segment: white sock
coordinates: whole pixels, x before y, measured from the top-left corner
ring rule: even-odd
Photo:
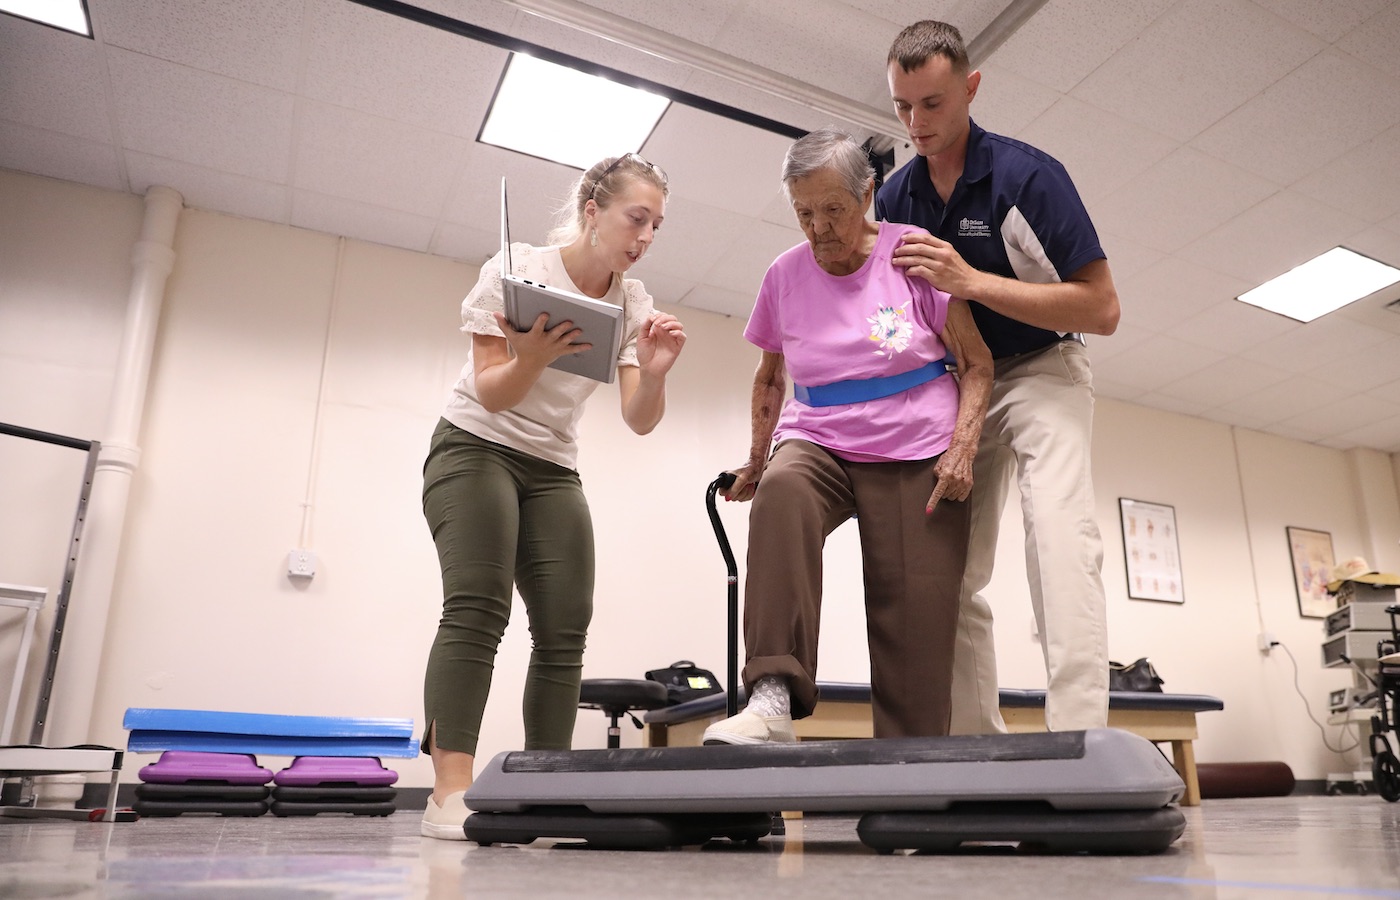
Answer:
[[[766,717],[785,716],[790,715],[790,694],[785,680],[775,676],[765,676],[755,683],[747,708],[758,715]]]

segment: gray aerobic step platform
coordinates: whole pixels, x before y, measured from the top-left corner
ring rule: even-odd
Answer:
[[[783,745],[505,752],[492,759],[467,794],[466,836],[481,843],[527,842],[540,837],[579,837],[597,846],[632,847],[701,843],[713,837],[756,840],[754,821],[740,814],[769,814],[778,810],[866,814],[858,830],[861,839],[876,849],[952,849],[965,840],[1025,841],[1061,851],[1152,852],[1167,848],[1184,831],[1184,816],[1169,805],[1180,799],[1185,784],[1152,743],[1128,732],[1105,728],[1080,732],[814,742]]]

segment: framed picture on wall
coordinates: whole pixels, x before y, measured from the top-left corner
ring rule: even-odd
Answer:
[[[1326,586],[1335,562],[1332,541],[1330,533],[1287,525],[1286,530],[1289,545],[1300,616],[1307,618],[1323,618],[1336,608],[1335,598],[1327,592]]]
[[[1136,599],[1184,603],[1184,587],[1174,506],[1124,498],[1119,499],[1129,598]]]

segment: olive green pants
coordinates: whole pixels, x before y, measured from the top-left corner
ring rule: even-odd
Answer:
[[[575,721],[587,628],[591,618],[595,570],[594,541],[590,514],[577,472],[472,435],[443,420],[435,431],[424,470],[423,506],[441,564],[444,602],[441,620],[428,658],[424,692],[426,719],[438,748],[475,754],[498,646],[510,618],[513,585],[519,591],[528,617],[532,647],[523,700],[525,749],[569,749]]]

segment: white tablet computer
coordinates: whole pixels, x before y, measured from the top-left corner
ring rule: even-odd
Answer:
[[[501,191],[502,287],[505,317],[516,330],[530,330],[541,313],[548,314],[547,329],[567,320],[582,332],[575,342],[592,344],[591,350],[563,356],[553,362],[549,367],[608,383],[614,382],[623,333],[623,307],[518,277],[512,273],[508,225],[506,181],[503,177]]]

